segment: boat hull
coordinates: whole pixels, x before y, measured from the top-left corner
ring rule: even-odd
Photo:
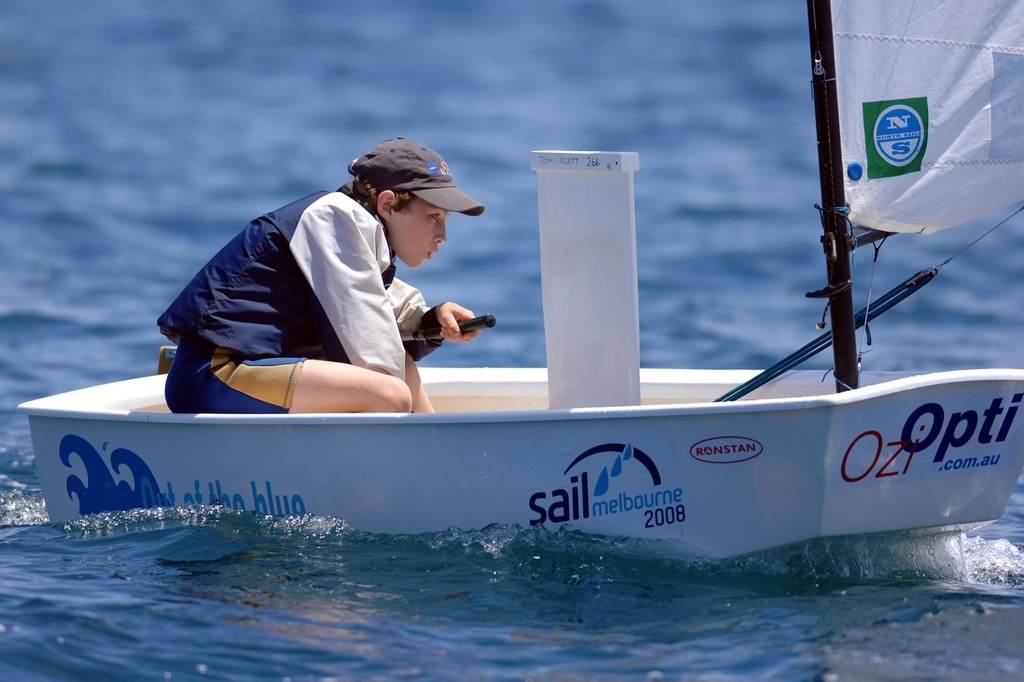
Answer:
[[[1024,418],[1016,415],[1024,390],[1024,370],[956,372],[901,378],[841,394],[771,397],[728,403],[701,402],[689,373],[668,370],[645,376],[665,397],[643,406],[565,410],[527,409],[423,415],[312,415],[258,416],[176,415],[159,412],[161,377],[149,377],[46,398],[19,407],[30,419],[36,462],[50,519],[57,523],[86,514],[139,507],[221,504],[245,511],[270,514],[313,514],[340,518],[356,529],[382,533],[414,533],[500,524],[571,528],[590,533],[668,541],[691,553],[716,557],[731,556],[820,537],[902,530],[967,528],[1001,517],[1024,464]],[[457,387],[437,381],[438,403],[446,392],[501,404],[503,394],[528,400],[544,382],[488,381],[488,370],[456,370],[470,379]],[[719,388],[702,372],[702,392]],[[804,388],[791,383],[775,390],[783,395]],[[424,372],[427,385],[446,370]],[[730,384],[736,376],[722,372],[721,384]]]

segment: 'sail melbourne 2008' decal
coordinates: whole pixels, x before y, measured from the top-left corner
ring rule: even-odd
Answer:
[[[547,523],[564,523],[600,517],[627,515],[647,528],[682,523],[686,517],[682,488],[663,486],[661,472],[651,457],[641,450],[628,443],[606,443],[589,449],[574,458],[562,474],[568,481],[553,489],[534,492],[529,499],[530,525],[535,526]],[[615,484],[628,468],[633,468],[628,484]]]

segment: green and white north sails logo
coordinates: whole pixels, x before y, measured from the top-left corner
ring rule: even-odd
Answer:
[[[927,143],[928,131],[928,109],[926,97],[863,103],[863,112],[868,172],[868,179],[891,177],[920,171]]]

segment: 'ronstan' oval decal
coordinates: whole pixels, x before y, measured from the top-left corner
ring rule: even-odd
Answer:
[[[737,436],[721,436],[704,439],[694,444],[690,449],[690,455],[695,459],[702,462],[723,464],[744,462],[757,457],[763,452],[763,446],[759,441],[750,438]]]

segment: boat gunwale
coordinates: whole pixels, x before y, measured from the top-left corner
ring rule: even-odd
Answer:
[[[953,370],[912,375],[892,373],[897,378],[887,379],[847,392],[770,398],[754,398],[731,402],[705,401],[600,407],[556,408],[415,414],[378,413],[348,414],[323,413],[270,415],[226,414],[177,414],[125,408],[80,408],[68,404],[71,400],[88,401],[92,393],[101,393],[123,384],[134,384],[140,405],[159,403],[159,397],[154,395],[149,402],[142,401],[143,391],[138,387],[157,380],[153,377],[142,377],[103,384],[24,402],[17,407],[17,412],[32,417],[86,420],[159,423],[164,424],[271,426],[322,425],[449,424],[456,423],[535,422],[621,418],[688,416],[816,409],[847,405],[910,389],[946,384],[991,381],[1024,381],[1024,369],[994,369]],[[744,370],[693,370],[698,373],[719,372],[726,374]],[[691,370],[664,370],[680,377]],[[502,373],[502,369],[481,369],[481,372]],[[472,368],[459,368],[456,372],[472,372]],[[821,375],[817,370],[804,370],[815,375]],[[649,379],[648,384],[667,383]],[[532,379],[519,384],[535,383],[537,379]],[[481,384],[494,384],[499,382],[492,380]],[[661,370],[646,373],[651,377]],[[132,397],[117,399],[122,403]]]

